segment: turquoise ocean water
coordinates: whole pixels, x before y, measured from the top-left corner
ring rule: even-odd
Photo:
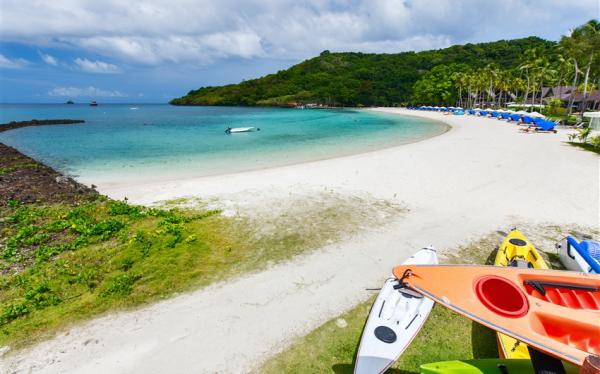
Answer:
[[[222,107],[177,107],[166,105],[102,105],[95,107],[84,105],[57,105],[1,104],[0,109],[0,123],[18,120],[61,118],[84,119],[86,123],[79,125],[30,127],[0,133],[0,140],[41,161],[88,184],[117,184],[132,181],[171,179],[222,174],[296,163],[364,152],[419,140],[439,134],[447,129],[442,123],[422,119],[369,112],[364,110],[334,110]],[[255,126],[262,130],[257,132],[228,135],[223,132],[228,126],[235,127]]]

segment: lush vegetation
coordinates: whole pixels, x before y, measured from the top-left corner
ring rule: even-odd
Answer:
[[[318,56],[291,67],[286,70],[257,79],[245,81],[239,84],[216,87],[206,87],[191,91],[186,95],[170,102],[177,105],[287,105],[299,103],[320,103],[330,105],[355,106],[368,106],[375,105],[392,106],[411,101],[413,84],[434,67],[440,65],[463,64],[474,69],[482,68],[492,63],[504,69],[514,68],[519,65],[526,50],[535,48],[541,51],[549,51],[554,49],[556,43],[533,37],[522,39],[476,44],[460,45],[438,50],[392,54],[336,53],[325,51]]]
[[[254,105],[281,106],[314,103],[335,106],[391,106],[407,104],[458,105],[470,107],[485,104],[499,106],[509,102],[523,102],[543,104],[540,92],[544,86],[576,86],[584,96],[591,90],[595,88],[600,77],[600,27],[597,21],[593,20],[575,29],[557,43],[533,37],[523,39],[457,46],[431,51],[390,54],[338,53],[323,52],[320,56],[310,59],[278,73],[236,84],[219,87],[202,87],[170,102],[176,105]]]
[[[132,206],[124,202],[99,197],[95,200],[74,205],[62,204],[49,205],[27,204],[14,200],[0,210],[0,230],[2,241],[0,248],[0,344],[10,342],[19,344],[36,339],[38,334],[116,307],[132,306],[196,284],[202,284],[218,277],[245,258],[244,248],[222,232],[223,218],[214,211],[196,212],[172,209],[168,210]]]
[[[592,152],[600,154],[600,135],[592,136],[590,138],[591,132],[591,128],[586,127],[580,129],[576,132],[569,135],[569,144]]]
[[[512,66],[502,66],[496,61],[489,63],[482,67],[478,67],[471,64],[440,64],[422,76],[413,86],[413,102],[436,105],[458,105],[466,107],[487,104],[493,106],[501,106],[509,102],[549,105],[556,112],[561,104],[560,100],[548,103],[544,102],[541,93],[542,87],[575,86],[584,96],[591,90],[597,88],[597,83],[600,78],[600,23],[593,20],[571,31],[569,35],[563,36],[559,43],[552,46],[546,45],[534,46],[525,50]],[[568,107],[573,103],[571,98]]]

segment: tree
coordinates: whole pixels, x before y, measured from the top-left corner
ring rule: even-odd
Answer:
[[[569,35],[563,36],[559,43],[560,49],[570,56],[575,66],[575,71],[573,85],[577,87],[577,78],[579,67],[583,67],[584,81],[584,85],[582,115],[587,103],[587,90],[590,73],[597,74],[599,69],[600,39],[600,23],[596,20],[590,20],[585,24],[570,31]],[[572,102],[570,104],[569,113],[571,113]]]
[[[456,89],[457,85],[456,81],[459,76],[455,73],[464,72],[468,70],[468,66],[461,64],[453,64],[449,65],[439,65],[435,67],[430,71],[426,73],[417,81],[413,87],[413,101],[424,104],[441,105],[454,105],[458,98],[459,94]]]

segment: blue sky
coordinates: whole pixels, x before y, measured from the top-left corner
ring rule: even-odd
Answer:
[[[234,83],[281,70],[327,49],[332,51],[395,52],[441,48],[454,44],[489,41],[534,35],[556,41],[570,29],[600,15],[600,0],[506,0],[502,1],[480,0],[330,0],[249,0],[245,1],[225,0],[214,1],[196,0],[144,1],[128,2],[117,0],[95,1],[71,0],[1,0],[0,6],[0,102],[63,102],[69,99],[81,102],[96,100],[102,102],[163,102],[202,86]]]

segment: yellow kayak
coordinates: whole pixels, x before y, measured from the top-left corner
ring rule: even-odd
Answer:
[[[523,267],[541,269],[548,269],[546,262],[528,239],[518,229],[512,229],[502,243],[497,253],[495,260],[494,265],[499,266],[508,266]],[[500,357],[510,359],[530,359],[527,345],[515,339],[503,334],[498,333],[497,335]]]

